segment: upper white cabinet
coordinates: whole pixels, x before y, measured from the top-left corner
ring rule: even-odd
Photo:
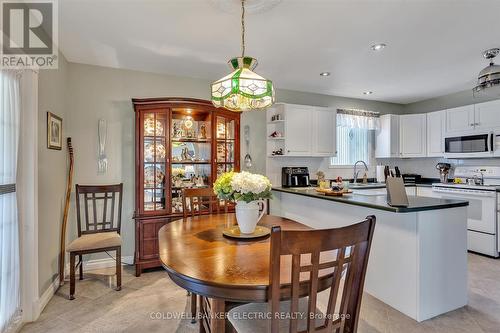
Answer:
[[[474,130],[479,130],[500,129],[500,119],[499,115],[500,111],[500,100],[495,100],[493,101],[487,102],[450,109],[446,110],[446,133],[463,132]]]
[[[337,113],[335,109],[317,107],[313,112],[313,156],[319,156],[332,157],[337,155],[336,146],[336,115]]]
[[[500,128],[500,100],[496,100],[492,101],[478,104],[475,105],[475,121],[474,121],[476,129],[491,129]]]
[[[444,154],[444,142],[443,138],[445,129],[445,118],[446,114],[445,111],[437,111],[435,112],[427,113],[427,156],[432,157],[442,157]]]
[[[409,115],[401,115],[399,120],[400,128],[400,153],[401,157],[426,157],[426,140],[427,134],[426,130],[427,120],[426,114],[411,114]]]
[[[446,110],[446,131],[447,133],[468,131],[474,129],[475,124],[474,115],[474,105],[469,105]]]
[[[423,157],[426,156],[426,138],[427,134],[426,130],[427,118],[425,114],[412,114],[410,115],[382,115],[380,118],[380,128],[376,132],[376,146],[375,157],[379,158]]]
[[[399,115],[386,114],[388,115],[380,115],[380,128],[376,132],[376,143],[375,158],[389,158],[400,157],[399,140],[400,133],[399,132]]]
[[[278,103],[268,110],[268,125],[267,127],[268,155],[272,157],[272,152],[281,149],[284,156],[321,157],[328,157],[336,155],[336,110],[329,108],[301,105],[288,104]],[[273,133],[279,133],[279,135],[272,137]],[[278,120],[272,117],[278,115]]]
[[[312,138],[313,122],[313,117],[311,108],[299,105],[286,105],[284,114],[285,124],[285,154],[293,156],[306,156],[311,154],[312,150],[313,136]]]

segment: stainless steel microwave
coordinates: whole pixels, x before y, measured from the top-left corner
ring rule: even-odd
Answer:
[[[479,158],[500,156],[500,135],[492,132],[480,132],[478,133],[472,133],[459,136],[449,135],[445,136],[444,140],[445,150],[445,157],[450,158]]]

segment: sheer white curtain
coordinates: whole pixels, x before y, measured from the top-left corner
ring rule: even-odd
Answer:
[[[0,71],[0,332],[8,331],[9,325],[20,319],[20,259],[19,228],[17,212],[17,203],[15,189],[18,153],[20,108],[20,77],[16,71]]]

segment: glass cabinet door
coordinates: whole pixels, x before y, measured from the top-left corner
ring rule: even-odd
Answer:
[[[157,112],[145,113],[143,119],[143,199],[143,208],[144,212],[148,212],[163,211],[167,209],[166,190],[168,186],[168,180],[166,176],[167,140],[168,131],[167,122],[167,113]]]
[[[171,178],[171,212],[174,214],[183,214],[182,197],[182,190],[188,188],[200,188],[212,186],[211,149],[211,115],[208,111],[186,108],[172,108],[171,133],[171,168],[170,172]]]
[[[235,170],[236,163],[235,158],[236,125],[236,120],[219,115],[216,115],[216,121],[215,134],[216,138],[215,142],[216,152],[215,165],[216,163],[216,178],[225,172]]]

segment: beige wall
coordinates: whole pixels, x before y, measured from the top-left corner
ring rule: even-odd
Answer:
[[[39,266],[39,292],[41,296],[58,274],[58,259],[60,236],[60,229],[62,218],[66,182],[67,162],[67,156],[65,143],[62,151],[47,149],[47,110],[63,118],[63,142],[68,131],[68,113],[66,96],[68,91],[68,64],[64,56],[59,54],[59,70],[43,70],[39,71],[38,132],[38,237]]]
[[[122,228],[124,243],[123,256],[133,256],[134,248],[134,230],[132,217],[134,206],[134,115],[131,98],[136,97],[158,97],[177,96],[209,99],[209,81],[197,79],[187,78],[71,63],[56,73],[43,73],[40,85],[40,110],[50,108],[65,118],[65,136],[71,136],[75,153],[75,166],[74,183],[87,184],[124,183],[124,194]],[[47,184],[40,188],[40,197],[45,196],[51,204],[40,221],[40,236],[47,237],[44,243],[51,251],[40,251],[41,263],[39,268],[45,272],[41,278],[41,292],[46,288],[57,271],[57,256],[61,206],[64,189],[66,164],[64,152],[47,151],[44,147],[42,137],[40,150],[43,154],[45,168],[40,170],[40,180]],[[359,108],[388,113],[401,113],[402,105],[282,90],[277,90],[277,97],[280,102],[349,108]],[[265,153],[266,129],[265,112],[249,112],[242,114],[242,130],[248,123],[251,137],[250,150],[254,163],[250,171],[265,173]],[[97,125],[100,118],[106,119],[108,125],[107,146],[106,151],[109,163],[108,172],[102,176],[97,173]],[[71,205],[68,235],[69,241],[76,236],[74,198]],[[39,125],[45,134],[45,120],[41,115]],[[244,141],[242,141],[242,157],[246,152]],[[53,170],[57,168],[57,177]]]

